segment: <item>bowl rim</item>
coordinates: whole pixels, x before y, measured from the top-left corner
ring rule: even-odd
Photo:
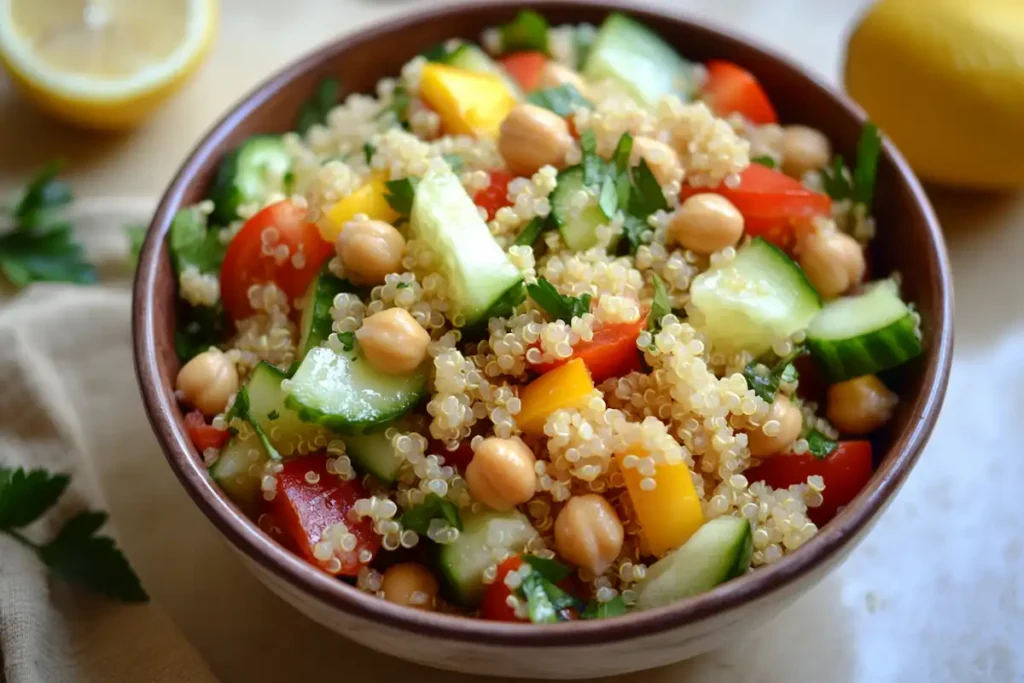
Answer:
[[[546,648],[610,643],[662,632],[720,615],[783,590],[831,558],[840,557],[883,510],[911,471],[935,425],[948,383],[952,356],[953,316],[950,267],[938,220],[920,183],[892,142],[885,138],[882,149],[908,187],[924,219],[937,270],[937,316],[932,347],[926,355],[923,390],[916,400],[908,429],[898,436],[866,489],[797,552],[701,594],[658,608],[611,619],[544,625],[497,622],[409,609],[377,598],[324,573],[275,543],[218,491],[194,453],[177,415],[173,392],[161,389],[156,349],[155,300],[158,267],[163,238],[185,192],[209,155],[237,124],[306,71],[381,34],[408,28],[424,20],[498,8],[514,10],[522,5],[514,0],[479,0],[472,4],[423,9],[401,17],[384,19],[364,29],[329,42],[293,62],[256,86],[212,127],[188,155],[160,200],[142,249],[134,286],[132,321],[135,368],[147,416],[171,468],[195,503],[237,550],[282,581],[345,613],[401,630],[436,638],[484,644]],[[631,5],[628,0],[563,0],[549,4],[586,6],[606,11],[625,11],[648,22],[667,21],[689,25],[727,43],[741,43],[758,55],[798,74],[834,100],[852,117],[864,123],[866,116],[858,106],[805,69],[753,39],[679,11]]]

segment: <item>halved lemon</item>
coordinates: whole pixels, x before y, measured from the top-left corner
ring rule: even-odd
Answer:
[[[26,96],[46,111],[63,120],[89,128],[118,129],[136,125],[180,85],[201,62],[214,36],[217,20],[217,0],[0,0],[0,58]]]

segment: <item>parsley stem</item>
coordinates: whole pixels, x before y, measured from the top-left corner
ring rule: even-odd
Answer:
[[[41,547],[34,543],[17,531],[13,529],[2,529],[5,532],[24,546],[38,552]]]

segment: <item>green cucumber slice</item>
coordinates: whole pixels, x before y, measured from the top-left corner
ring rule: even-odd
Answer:
[[[402,459],[396,454],[392,441],[382,432],[370,434],[345,436],[343,440],[346,446],[346,453],[356,466],[370,473],[385,482],[390,483],[395,482]]]
[[[246,438],[232,437],[209,470],[211,477],[236,505],[244,511],[251,513],[257,509],[262,498],[261,485],[264,465],[268,458],[266,452],[253,432]]]
[[[328,433],[324,427],[304,421],[288,406],[283,385],[288,376],[277,368],[262,361],[254,370],[246,386],[249,399],[249,418],[264,431],[273,446],[284,457],[299,455],[299,444],[305,444],[311,453],[319,441],[326,445]]]
[[[728,353],[745,350],[756,357],[769,349],[775,340],[791,336],[798,331],[806,329],[821,309],[820,297],[797,264],[775,246],[760,238],[756,238],[739,250],[734,260],[712,268],[697,276],[691,286],[691,304],[697,313],[692,322],[710,341],[714,350]]]
[[[922,345],[919,318],[900,298],[897,283],[891,279],[871,284],[861,295],[843,297],[828,303],[811,322],[807,331],[808,345],[813,356],[832,381],[838,382],[864,375],[877,373],[901,365],[922,353]]]
[[[564,241],[569,248],[580,252],[595,246],[598,242],[597,227],[610,222],[600,208],[597,194],[586,187],[584,169],[580,166],[574,166],[559,173],[556,186],[551,196],[552,215]],[[587,204],[581,210],[574,209],[571,205],[571,199],[581,190],[586,190],[591,196]]]
[[[620,13],[612,13],[603,23],[590,49],[583,71],[584,76],[591,80],[610,79],[616,81],[635,99],[643,105],[654,107],[663,96],[674,93],[683,96],[691,91],[691,65],[677,54],[675,50],[650,29]]]
[[[410,234],[431,244],[440,262],[440,269],[448,281],[454,301],[465,320],[464,327],[471,327],[491,316],[508,315],[513,307],[507,303],[516,300],[516,293],[522,290],[522,275],[490,233],[489,229],[456,175],[449,171],[427,173],[416,186],[410,221]],[[503,305],[495,308],[495,303],[505,300]]]
[[[286,405],[294,411],[301,420],[317,424],[344,435],[356,435],[384,429],[390,423],[413,408],[427,393],[428,364],[407,375],[388,375],[375,370],[356,345],[343,355],[325,347],[315,347],[310,350],[291,379],[285,381]]]
[[[301,302],[300,340],[298,347],[302,359],[311,348],[323,345],[333,330],[333,321],[331,310],[335,296],[342,292],[360,293],[358,288],[347,281],[339,279],[330,272],[329,268],[326,264],[311,284]]]
[[[243,204],[263,200],[270,192],[282,190],[284,179],[291,167],[291,159],[284,145],[282,137],[277,135],[258,135],[248,139],[222,161],[217,175],[208,197],[214,202],[215,208],[211,217],[214,222],[225,224],[238,219],[238,207]]]
[[[704,524],[676,551],[653,564],[647,571],[645,578],[636,588],[637,596],[636,608],[641,610],[664,606],[680,599],[707,591],[730,579],[741,575],[748,570],[753,552],[753,545],[751,527],[746,518],[726,516],[717,518]]]
[[[463,517],[463,528],[456,540],[451,543],[439,546],[437,561],[447,594],[451,600],[468,608],[478,605],[486,588],[482,574],[488,567],[499,562],[509,555],[522,552],[529,541],[538,535],[526,516],[517,510],[506,512],[487,511]]]

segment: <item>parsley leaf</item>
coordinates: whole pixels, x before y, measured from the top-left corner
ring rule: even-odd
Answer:
[[[637,167],[632,170],[632,191],[630,195],[629,208],[630,213],[640,218],[645,218],[656,211],[668,209],[668,204],[660,185],[644,159],[641,159]]]
[[[176,272],[180,275],[188,266],[193,266],[201,273],[218,273],[227,248],[220,239],[218,228],[207,228],[206,216],[196,207],[188,207],[178,211],[172,221],[168,237],[169,247]]]
[[[599,196],[599,207],[606,218],[612,218],[618,209],[619,203],[619,198],[618,191],[615,180],[610,176],[606,176],[601,186]]]
[[[415,193],[417,181],[412,178],[406,178],[404,179],[387,181],[385,184],[388,193],[383,196],[392,209],[393,209],[402,216],[408,218],[411,214]]]
[[[519,12],[513,20],[500,28],[502,52],[525,51],[536,51],[547,52],[548,36],[548,22],[543,16],[533,10],[524,10]]]
[[[356,338],[354,332],[348,331],[350,332],[341,332],[337,334],[339,341],[342,345],[344,351],[348,352],[354,349],[356,342]]]
[[[39,469],[29,471],[0,467],[0,532],[6,533],[34,552],[53,573],[92,592],[127,602],[145,602],[148,598],[132,568],[112,539],[95,535],[107,519],[106,513],[86,511],[81,512],[66,522],[52,541],[39,545],[24,536],[17,530],[37,520],[57,503],[69,483],[69,476],[62,474],[55,474]]]
[[[620,137],[612,156],[612,162],[621,174],[629,170],[629,164],[632,152],[633,142],[633,136],[627,132]]]
[[[818,459],[823,459],[833,452],[838,446],[837,442],[831,439],[817,429],[811,429],[804,438],[808,441],[808,451]]]
[[[175,352],[182,361],[186,361],[216,345],[228,335],[229,327],[222,307],[219,301],[214,307],[192,306],[182,299],[179,304],[174,335]]]
[[[796,381],[796,371],[792,364],[797,358],[806,352],[806,347],[798,346],[793,352],[775,362],[770,366],[762,360],[753,361],[744,368],[743,375],[747,381],[748,387],[755,391],[756,395],[769,403],[773,403],[779,387],[780,383]],[[761,365],[768,366],[768,372],[764,373],[758,369]]]
[[[547,580],[553,583],[557,583],[565,579],[573,573],[569,567],[555,560],[541,557],[534,555],[525,555],[521,558],[530,565],[533,571],[538,573]]]
[[[628,253],[635,253],[640,246],[648,241],[645,236],[652,230],[644,219],[628,214],[627,213],[623,227],[623,236],[628,247]]]
[[[774,170],[777,166],[775,159],[773,157],[766,155],[761,156],[753,157],[750,160],[751,163],[755,163],[766,167]]]
[[[434,493],[429,493],[425,498],[423,503],[418,504],[407,511],[401,516],[400,521],[403,527],[412,530],[421,535],[426,535],[432,519],[443,519],[451,526],[462,531],[462,522],[458,506],[454,502],[442,498]]]
[[[573,86],[569,84],[535,91],[527,95],[527,102],[549,110],[564,118],[569,116],[580,108],[593,109],[593,104],[588,100]]]
[[[577,599],[561,589],[534,568],[523,580],[519,588],[520,594],[527,600],[528,612],[531,623],[551,623],[566,620],[563,610],[577,607]]]
[[[311,98],[301,106],[295,127],[296,131],[301,135],[305,135],[313,125],[324,124],[328,113],[339,101],[341,92],[341,83],[336,79],[325,79],[318,87]]]
[[[61,161],[51,161],[31,180],[11,210],[11,215],[17,229],[26,231],[50,226],[53,222],[55,212],[71,203],[73,195],[69,184],[57,177],[63,165]]]
[[[610,601],[602,603],[592,599],[587,605],[581,616],[583,620],[612,617],[623,615],[628,611],[625,603],[621,596],[617,596]]]
[[[867,122],[862,131],[857,150],[857,163],[853,173],[853,193],[852,197],[855,202],[871,207],[873,201],[878,163],[881,151],[882,139],[878,127],[871,122]]]
[[[68,485],[70,478],[62,474],[52,475],[44,469],[34,469],[27,472],[20,468],[13,470],[0,467],[0,529],[14,529],[26,526],[35,521],[56,503]]]
[[[78,514],[67,522],[53,540],[39,549],[39,557],[57,575],[71,583],[80,585],[93,592],[125,602],[146,602],[148,597],[130,564],[111,538],[95,535],[107,519],[106,513],[86,511]]]
[[[371,164],[373,156],[376,152],[376,148],[373,144],[369,142],[365,142],[363,146],[363,151],[365,160],[367,164]]]
[[[823,189],[829,197],[835,200],[842,200],[851,197],[853,193],[853,187],[847,173],[844,158],[840,155],[835,155],[831,168],[826,168],[821,171],[822,175]]]
[[[526,286],[529,295],[549,316],[553,320],[561,320],[570,324],[573,318],[582,316],[590,310],[591,294],[584,294],[578,297],[561,295],[551,283],[545,277],[539,277],[537,282]]]
[[[661,321],[664,316],[672,313],[671,304],[668,294],[663,282],[659,276],[654,273],[652,282],[654,290],[654,294],[647,324],[648,330],[653,334],[661,330]]]
[[[545,229],[547,222],[545,218],[541,217],[534,217],[522,230],[513,243],[514,246],[532,246],[537,240],[541,234]]]

